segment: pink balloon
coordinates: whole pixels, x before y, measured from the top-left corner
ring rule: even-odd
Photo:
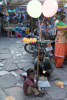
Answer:
[[[56,0],[46,0],[43,5],[43,15],[46,17],[51,17],[55,15],[57,13],[58,9],[58,4]]]

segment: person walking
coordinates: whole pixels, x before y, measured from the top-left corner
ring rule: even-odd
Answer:
[[[60,17],[60,21],[56,24],[57,35],[55,41],[55,49],[54,60],[57,68],[61,67],[61,68],[65,66],[62,66],[62,65],[64,61],[65,55],[67,55],[67,25],[65,24],[66,20],[66,17],[63,13]]]

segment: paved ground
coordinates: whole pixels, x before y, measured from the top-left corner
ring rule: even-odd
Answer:
[[[25,94],[23,92],[22,86],[20,87],[15,85],[18,83],[22,85],[23,84],[23,80],[21,79],[20,74],[21,73],[25,72],[28,68],[33,68],[34,65],[33,64],[33,59],[32,55],[29,54],[25,52],[24,48],[24,44],[21,42],[22,38],[12,38],[0,37],[0,63],[1,63],[5,65],[2,67],[0,67],[0,74],[3,71],[5,71],[10,72],[5,75],[1,75],[3,76],[0,75],[0,96],[0,100],[7,100],[5,99],[9,96],[11,96],[16,100],[67,100],[67,86],[66,86],[62,89],[54,84],[54,80],[58,78],[63,81],[66,81],[67,79],[67,64],[63,64],[65,65],[65,68],[61,69],[62,68],[58,68],[58,69],[55,67],[54,60],[52,60],[52,64],[54,68],[54,70],[49,80],[51,87],[49,88],[45,88],[43,91],[45,92],[45,96],[42,98],[35,97],[31,95],[32,96],[25,96]],[[19,76],[16,76],[10,73],[12,72],[12,71],[16,73]],[[28,60],[32,61],[32,62],[23,62],[25,61]],[[21,55],[18,55],[19,54]]]

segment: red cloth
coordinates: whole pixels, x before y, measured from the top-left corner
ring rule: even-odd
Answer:
[[[28,76],[24,82],[23,87],[24,93],[27,93],[27,89],[29,85],[30,86],[32,87],[34,84],[34,80],[31,80]]]
[[[64,57],[58,57],[54,56],[54,60],[56,65],[56,67],[61,67],[62,64],[64,60]]]
[[[65,57],[66,51],[66,43],[61,43],[57,42],[56,44],[55,42],[55,56],[60,57]]]
[[[66,44],[66,56],[67,54],[67,42]]]
[[[56,66],[57,67],[61,67],[61,66],[64,61],[65,56],[67,53],[67,43],[61,43],[57,42],[56,44],[55,42],[55,54],[54,59]]]
[[[21,34],[18,34],[19,39],[21,36]]]

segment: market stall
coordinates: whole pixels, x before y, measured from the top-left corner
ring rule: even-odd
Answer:
[[[10,37],[27,37],[27,35],[29,32],[30,28],[26,27],[22,27],[12,26],[14,27],[10,26],[12,27],[4,27],[4,29],[7,33],[7,36]],[[13,34],[14,31],[15,34]]]
[[[30,30],[30,20],[27,15],[26,8],[27,7],[23,7],[19,6],[14,7],[10,6],[12,7],[8,6],[6,7],[8,8],[4,8],[2,12],[3,12],[4,16],[4,20],[5,20],[9,23],[6,24],[5,22],[3,26],[4,32],[4,34],[8,36],[9,37],[15,37],[13,36],[20,37],[26,37],[27,36],[27,32],[28,34]]]
[[[33,19],[32,21],[32,19],[28,14],[26,10],[26,7],[28,3],[30,0],[21,0],[23,1],[19,0],[4,0],[7,2],[3,2],[6,4],[4,6],[3,4],[2,12],[4,15],[4,20],[8,23],[4,24],[3,23],[4,33],[6,36],[6,33],[8,37],[9,35],[8,36],[9,32],[10,34],[14,34],[14,36],[17,30],[16,29],[18,26],[19,28],[22,27],[24,30],[24,26],[26,31],[27,29],[29,33],[30,29],[32,33],[34,29],[35,28],[33,28],[36,23]],[[58,4],[60,5],[62,1],[64,5],[66,1],[66,0],[64,2],[61,0],[56,0],[60,3]],[[38,0],[42,3],[46,0]],[[59,11],[60,9],[63,10],[59,7],[58,12],[61,12]],[[21,30],[22,31],[21,28],[20,31],[18,31],[18,35],[20,32]],[[9,36],[12,37],[12,36],[13,35]],[[25,35],[20,35],[23,36]],[[7,3],[7,7],[6,5]],[[20,23],[20,27],[19,25]],[[21,32],[22,33],[24,32]]]

